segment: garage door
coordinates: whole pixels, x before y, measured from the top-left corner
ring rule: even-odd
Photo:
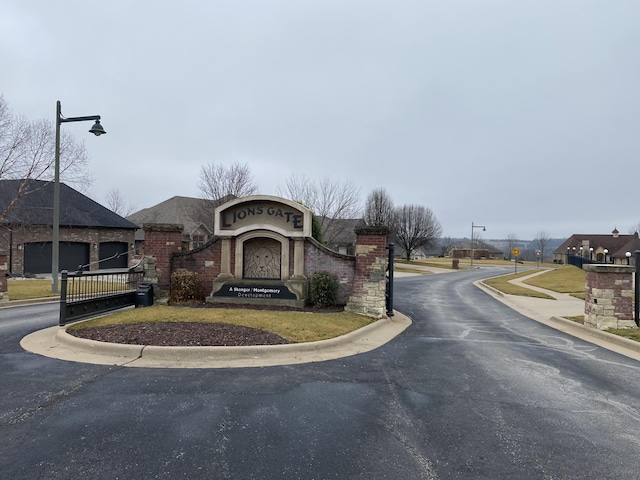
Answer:
[[[100,269],[120,268],[124,268],[128,267],[128,244],[125,242],[102,242],[99,247]]]
[[[33,242],[24,244],[24,253],[25,257],[24,262],[24,273],[38,274],[45,273],[51,273],[52,253],[52,242]],[[77,270],[80,265],[85,265],[89,263],[89,244],[80,242],[60,242],[59,247],[59,263],[60,271],[64,270],[73,271]]]

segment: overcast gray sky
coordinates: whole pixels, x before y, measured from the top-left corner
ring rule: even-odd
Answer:
[[[482,238],[503,238],[511,234],[530,240],[541,230],[556,238],[578,233],[628,233],[640,220],[636,199],[640,173],[640,1],[636,0],[300,0],[168,1],[4,0],[0,9],[0,92],[14,112],[32,119],[55,118],[55,101],[61,100],[63,116],[101,115],[107,135],[97,138],[87,133],[90,124],[75,123],[62,126],[86,145],[95,182],[89,196],[105,205],[107,192],[115,188],[140,210],[176,195],[200,197],[197,185],[200,166],[212,162],[246,162],[255,175],[261,193],[273,195],[291,173],[351,180],[360,188],[363,201],[373,188],[385,187],[396,204],[419,204],[431,208],[443,226],[443,236],[470,237],[472,222],[487,226]]]

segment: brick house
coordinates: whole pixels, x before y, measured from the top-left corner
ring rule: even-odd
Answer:
[[[134,234],[138,226],[99,204],[76,190],[62,183],[60,187],[60,208],[59,261],[60,269],[75,270],[81,265],[89,265],[88,269],[127,267],[129,257],[133,254]],[[0,214],[7,212],[6,216],[0,223],[0,250],[6,250],[8,257],[8,273],[13,275],[36,274],[50,274],[52,265],[53,183],[39,180],[29,180],[25,185],[24,180],[0,180]],[[27,184],[27,193],[18,197],[18,189]],[[101,260],[115,256],[106,262]],[[10,207],[17,197],[17,203]]]

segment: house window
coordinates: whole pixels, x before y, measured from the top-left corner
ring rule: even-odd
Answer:
[[[206,243],[207,239],[205,235],[192,235],[192,249],[198,248]]]

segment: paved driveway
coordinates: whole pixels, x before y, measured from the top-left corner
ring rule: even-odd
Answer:
[[[16,479],[387,479],[639,479],[640,364],[542,325],[514,312],[471,284],[491,272],[488,268],[445,275],[399,278],[396,282],[396,308],[413,318],[414,324],[393,341],[374,351],[333,361],[290,366],[238,369],[154,369],[98,366],[51,359],[24,352],[17,342],[28,332],[55,324],[56,306],[43,305],[0,310],[0,477]]]

